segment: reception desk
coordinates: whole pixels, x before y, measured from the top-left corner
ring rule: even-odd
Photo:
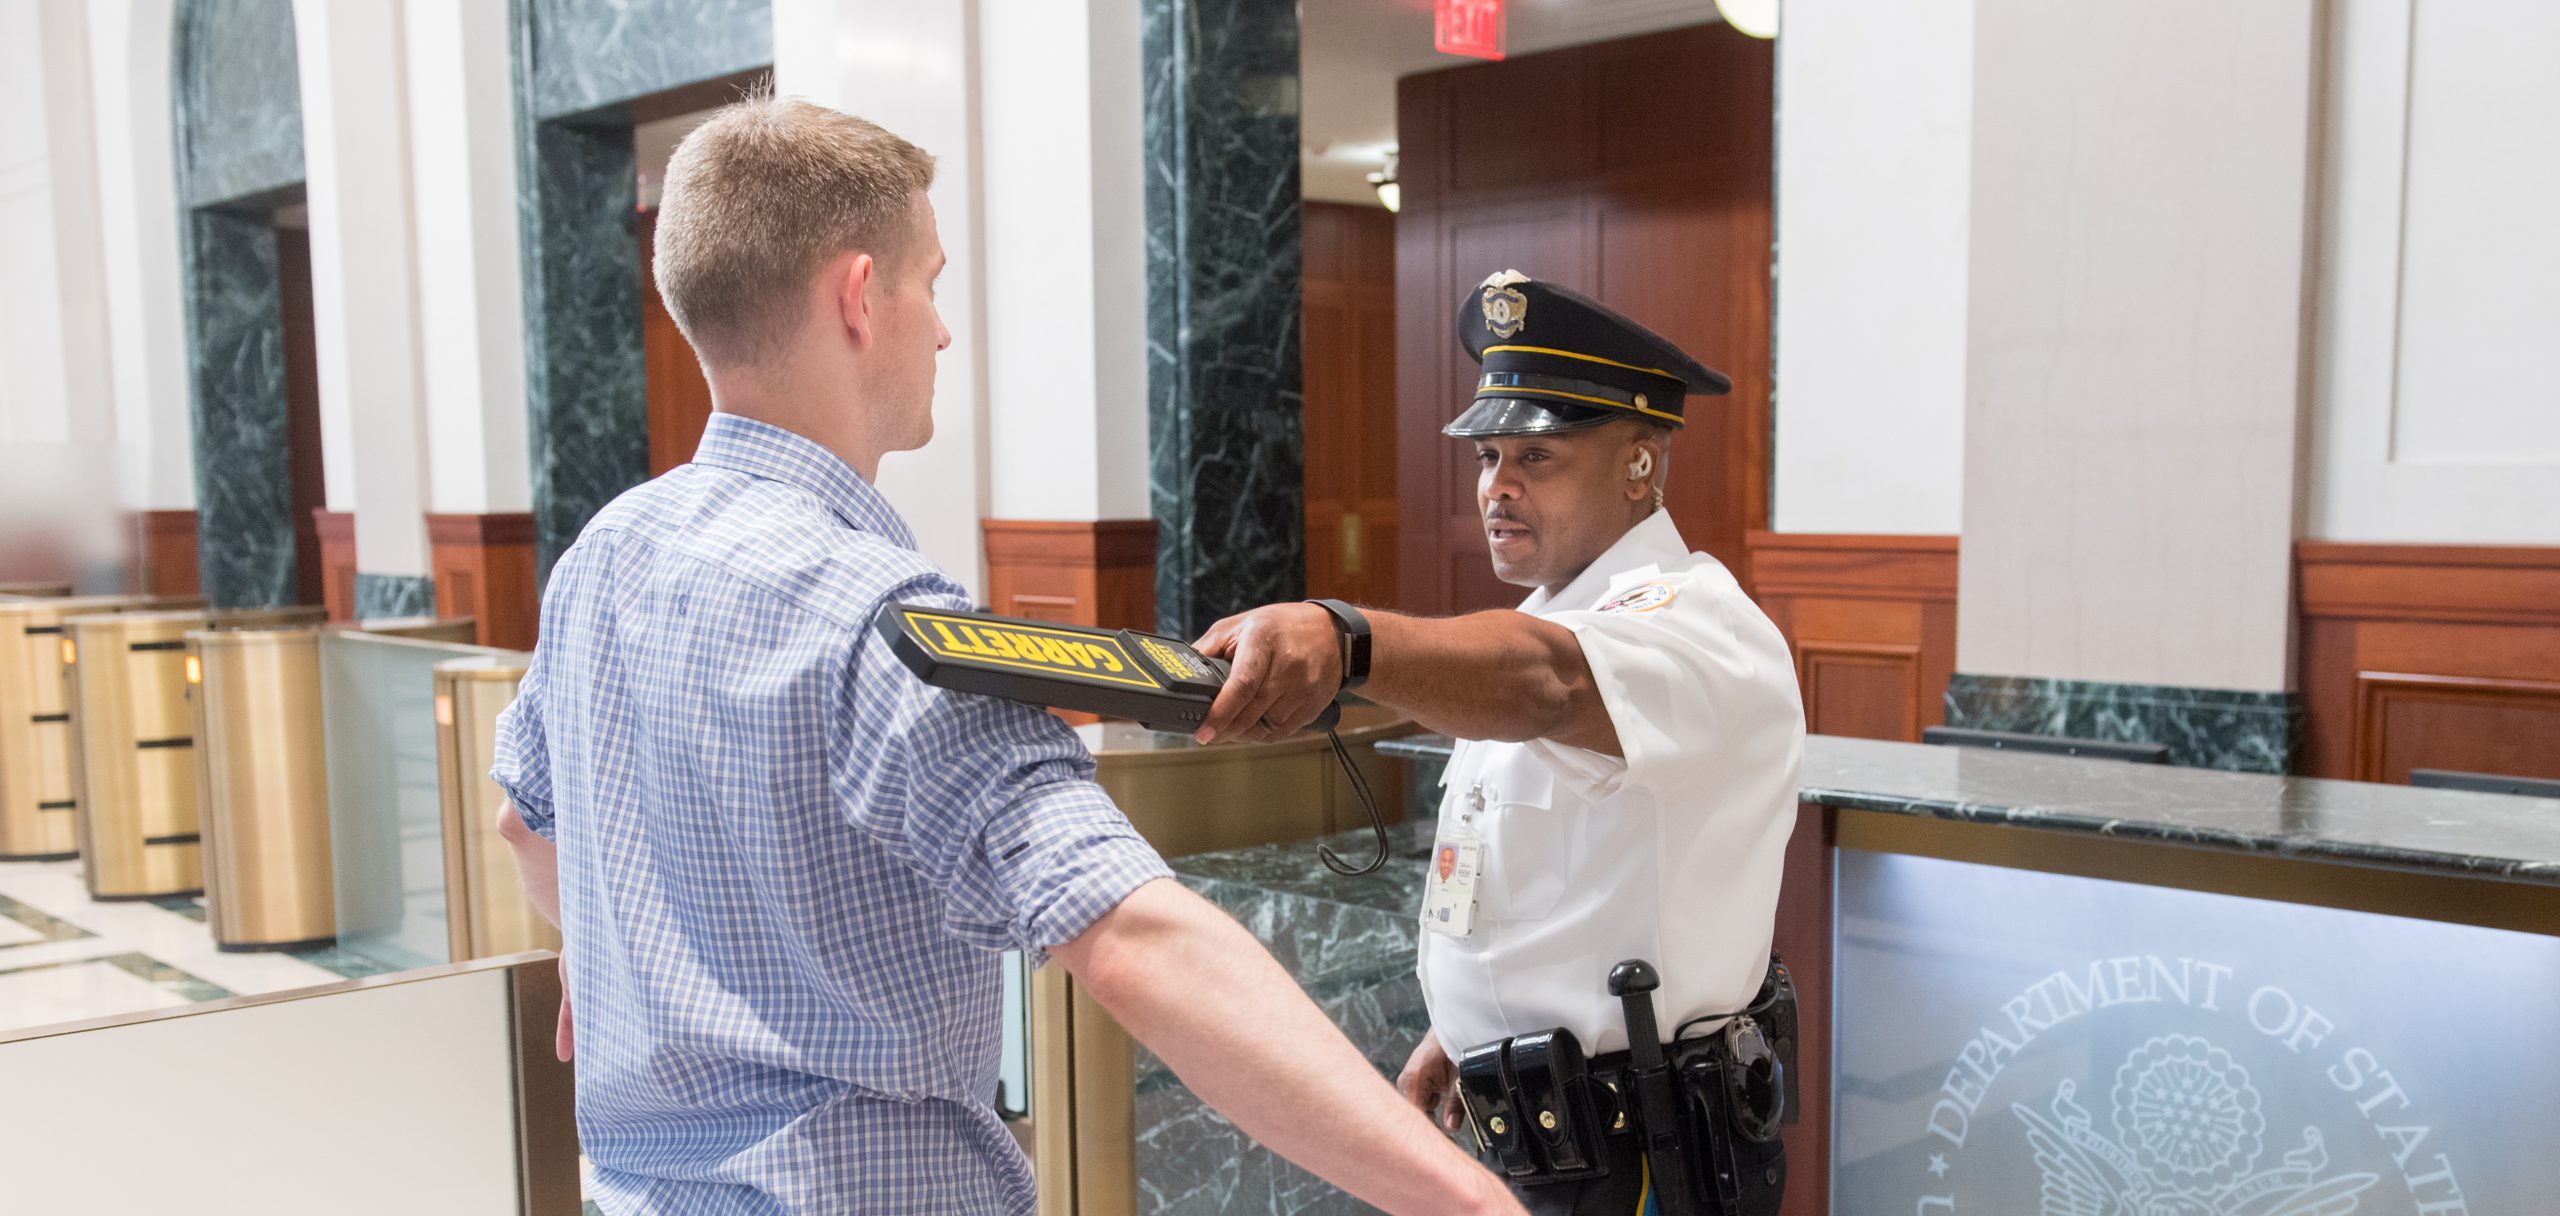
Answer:
[[[1790,1130],[1789,1214],[2025,1212],[2497,1212],[2542,1210],[2560,1182],[2560,1098],[2560,801],[1819,737],[1809,741],[1777,941],[1796,972],[1804,1006],[1800,1121]],[[1397,1069],[1427,1022],[1410,969],[1429,822],[1400,828],[1395,864],[1369,880],[1336,879],[1301,846],[1236,850],[1175,860],[1178,873],[1262,938],[1384,1073]],[[1141,1212],[1356,1212],[1362,1207],[1246,1143],[1142,1054],[1137,1081]],[[1430,768],[1446,744],[1411,738],[1380,747]]]

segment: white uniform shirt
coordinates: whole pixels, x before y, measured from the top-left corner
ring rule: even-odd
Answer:
[[[1765,975],[1786,842],[1794,824],[1805,726],[1792,661],[1782,636],[1715,558],[1688,550],[1666,512],[1658,511],[1633,528],[1558,595],[1533,594],[1520,609],[1574,630],[1615,727],[1623,759],[1543,740],[1522,744],[1462,740],[1448,767],[1440,823],[1444,844],[1470,813],[1482,857],[1469,933],[1455,937],[1423,925],[1418,971],[1437,1032],[1451,1057],[1491,1040],[1562,1026],[1594,1055],[1627,1047],[1620,1003],[1607,990],[1607,973],[1620,960],[1646,959],[1662,977],[1654,998],[1659,1029],[1667,1038],[1685,1018],[1741,1009],[1754,997]]]

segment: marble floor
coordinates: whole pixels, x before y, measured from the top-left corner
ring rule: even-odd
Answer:
[[[78,860],[51,862],[0,862],[0,1029],[11,1029],[163,1008],[238,995],[288,990],[381,972],[371,961],[332,949],[287,953],[224,953],[214,945],[199,898],[103,903],[88,898]]]

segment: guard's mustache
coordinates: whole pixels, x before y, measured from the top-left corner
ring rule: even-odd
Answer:
[[[1510,522],[1526,526],[1526,521],[1510,511],[1500,508],[1495,508],[1488,511],[1484,517],[1487,524],[1498,522]]]

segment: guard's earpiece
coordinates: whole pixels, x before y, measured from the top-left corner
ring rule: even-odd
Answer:
[[[1627,478],[1631,480],[1641,479],[1650,475],[1654,466],[1654,459],[1650,449],[1639,449],[1638,455],[1627,467]]]

